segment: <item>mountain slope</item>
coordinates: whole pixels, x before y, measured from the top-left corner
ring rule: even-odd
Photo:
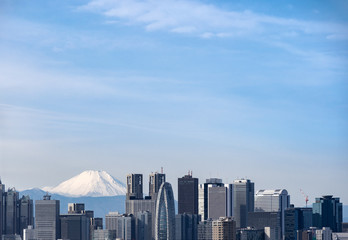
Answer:
[[[43,190],[48,192],[71,197],[79,197],[83,196],[94,197],[126,195],[126,188],[125,184],[113,177],[105,171],[97,171],[87,170],[76,176],[63,182],[57,186],[52,188],[48,187],[43,188]]]

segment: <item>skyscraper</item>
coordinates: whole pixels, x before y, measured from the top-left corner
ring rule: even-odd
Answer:
[[[120,214],[117,212],[111,212],[105,216],[105,221],[106,229],[108,230],[112,230],[116,231],[116,238],[127,240],[130,240],[135,239],[135,219],[133,215],[131,214]]]
[[[209,199],[209,188],[212,187],[222,187],[225,185],[222,183],[222,179],[214,178],[209,178],[211,179],[206,179],[206,183],[202,184],[199,185],[199,198],[198,202],[199,206],[199,212],[198,212],[201,216],[202,220],[206,220],[208,219]]]
[[[13,188],[9,188],[7,192],[5,194],[5,199],[4,203],[5,203],[4,209],[5,217],[5,223],[4,232],[3,234],[11,235],[15,234],[19,234],[20,221],[19,218],[19,193]]]
[[[256,193],[255,198],[255,212],[280,212],[281,220],[281,235],[284,236],[284,213],[285,209],[289,208],[290,206],[290,197],[288,194],[287,190],[283,189],[277,189],[275,190],[260,190]]]
[[[149,196],[151,196],[151,199],[155,200],[157,199],[157,195],[161,186],[166,180],[165,174],[162,173],[164,172],[159,173],[155,172],[157,173],[151,173],[149,176]]]
[[[343,218],[342,211],[342,203],[340,203],[340,199],[339,198],[335,198],[334,199],[332,195],[327,195],[320,198],[316,198],[315,204],[314,202],[313,205],[313,226],[318,228],[329,227],[334,232],[341,232],[342,230],[342,222]]]
[[[247,227],[248,222],[247,220],[248,216],[248,212],[253,212],[254,210],[254,183],[252,182],[248,179],[243,179],[239,180],[235,180],[233,184],[233,212],[236,222],[236,227],[239,228],[243,228]]]
[[[297,237],[297,231],[301,231],[308,230],[312,225],[312,208],[295,208],[292,204],[289,208],[284,211],[284,221],[285,225],[284,230],[284,239],[287,240],[298,240]]]
[[[198,214],[198,178],[193,178],[192,175],[185,175],[184,177],[180,178],[178,178],[178,213],[181,214],[185,213],[192,214]]]
[[[23,236],[23,230],[27,228],[30,225],[34,225],[33,206],[33,200],[28,196],[22,196],[22,197],[19,201],[20,217],[19,215],[20,221],[19,232],[21,236],[22,238]]]
[[[143,175],[141,174],[128,174],[127,177],[127,199],[143,199]]]
[[[141,212],[137,212],[135,215],[135,239],[140,240],[151,240],[152,238],[152,214],[148,211],[143,211]]]
[[[0,238],[3,234],[4,222],[4,211],[3,206],[5,205],[4,202],[5,190],[5,186],[6,185],[2,184],[1,178],[0,181]]]
[[[60,222],[59,218],[60,210],[60,200],[52,200],[50,195],[46,194],[42,200],[35,200],[35,227],[37,231],[37,240],[55,240],[60,238]]]
[[[156,205],[155,226],[155,240],[175,240],[175,214],[174,197],[172,188],[170,183],[164,182],[160,187],[158,193]]]

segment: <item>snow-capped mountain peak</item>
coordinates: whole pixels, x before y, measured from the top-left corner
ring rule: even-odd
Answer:
[[[94,197],[107,196],[126,195],[126,188],[125,184],[113,177],[105,171],[97,171],[90,170],[82,172],[82,173],[63,182],[57,186],[52,188],[48,187],[43,188],[43,190],[48,192],[73,197],[90,196]]]

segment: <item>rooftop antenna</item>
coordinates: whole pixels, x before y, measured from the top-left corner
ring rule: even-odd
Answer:
[[[163,167],[161,167],[161,174],[163,174]]]
[[[192,176],[192,169],[191,171],[191,178]]]

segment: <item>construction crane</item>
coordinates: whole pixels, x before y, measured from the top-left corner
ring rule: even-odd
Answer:
[[[305,194],[302,190],[301,188],[300,191],[303,196],[304,196],[306,204],[306,209],[307,207],[308,199],[308,195]]]

